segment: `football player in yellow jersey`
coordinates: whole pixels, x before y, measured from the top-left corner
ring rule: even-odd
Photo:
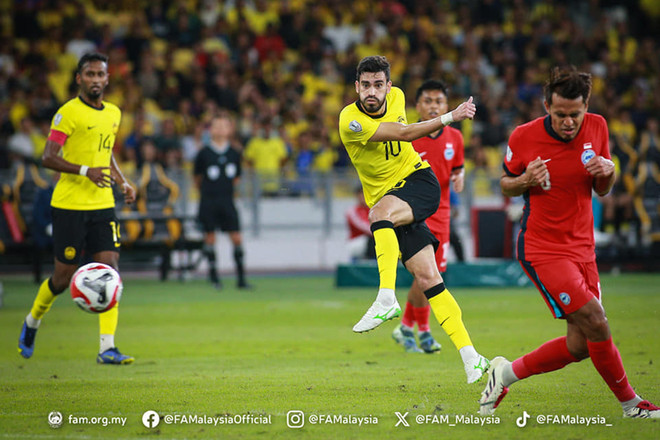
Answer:
[[[396,268],[399,257],[425,294],[437,319],[452,340],[469,338],[462,321],[460,308],[444,284],[435,261],[435,252],[439,243],[423,221],[437,210],[440,199],[440,190],[438,182],[428,163],[424,163],[410,142],[432,133],[453,122],[473,117],[477,109],[471,98],[452,111],[425,121],[407,124],[404,93],[391,84],[389,63],[384,56],[370,56],[362,59],[358,65],[355,84],[358,100],[344,108],[340,114],[339,123],[340,136],[362,183],[367,203],[370,208],[369,219],[375,242],[380,284],[376,300],[352,330],[356,332],[366,332],[401,314],[401,309],[395,295]],[[481,373],[488,368],[488,361],[475,352],[475,364],[481,364]]]
[[[53,211],[54,269],[52,276],[43,282],[23,325],[19,339],[18,350],[23,357],[29,358],[33,355],[36,333],[42,318],[60,293],[66,290],[73,274],[79,266],[81,253],[84,249],[93,261],[105,263],[118,270],[119,250],[119,226],[114,210],[115,203],[111,186],[113,182],[120,185],[127,203],[132,203],[136,196],[135,190],[124,177],[113,156],[112,152],[122,113],[115,105],[102,101],[104,90],[108,84],[107,56],[94,53],[82,56],[78,64],[76,81],[80,88],[80,95],[64,104],[54,116],[42,159],[43,166],[60,172],[61,176],[54,190],[51,206]],[[135,358],[120,353],[113,342],[118,320],[118,304],[108,311],[99,315],[100,331],[100,349],[96,362],[106,364],[130,364]]]

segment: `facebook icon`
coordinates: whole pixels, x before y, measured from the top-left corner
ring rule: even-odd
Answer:
[[[152,410],[148,410],[143,414],[142,418],[142,422],[145,427],[149,428],[153,428],[157,427],[160,421],[160,417],[157,412]]]

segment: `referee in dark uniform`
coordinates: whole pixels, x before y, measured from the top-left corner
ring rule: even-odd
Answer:
[[[221,288],[221,282],[217,272],[215,249],[215,231],[219,229],[228,234],[234,248],[233,253],[237,271],[237,288],[249,288],[245,279],[244,262],[244,255],[238,215],[234,202],[234,189],[241,174],[241,154],[231,146],[234,127],[231,119],[227,113],[221,113],[211,118],[209,130],[210,143],[202,148],[195,159],[194,168],[195,182],[200,193],[199,220],[205,235],[203,251],[209,262],[209,279],[216,288]]]

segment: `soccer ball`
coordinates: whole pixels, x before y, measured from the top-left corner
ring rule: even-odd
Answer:
[[[90,313],[101,313],[111,309],[119,302],[122,294],[123,286],[119,273],[110,266],[102,263],[94,262],[80,267],[74,274],[71,280],[70,287],[71,295],[74,302],[83,310]]]

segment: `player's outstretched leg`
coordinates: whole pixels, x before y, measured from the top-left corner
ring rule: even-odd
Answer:
[[[490,364],[490,368],[488,374],[488,381],[480,399],[480,415],[485,416],[492,415],[502,400],[508,392],[508,388],[504,384],[504,370],[507,366],[510,368],[510,362],[503,357],[498,356],[493,359]]]
[[[414,330],[411,328],[401,324],[395,328],[392,333],[392,337],[399,345],[403,346],[406,352],[413,353],[423,353],[424,351],[418,347],[415,339]]]

